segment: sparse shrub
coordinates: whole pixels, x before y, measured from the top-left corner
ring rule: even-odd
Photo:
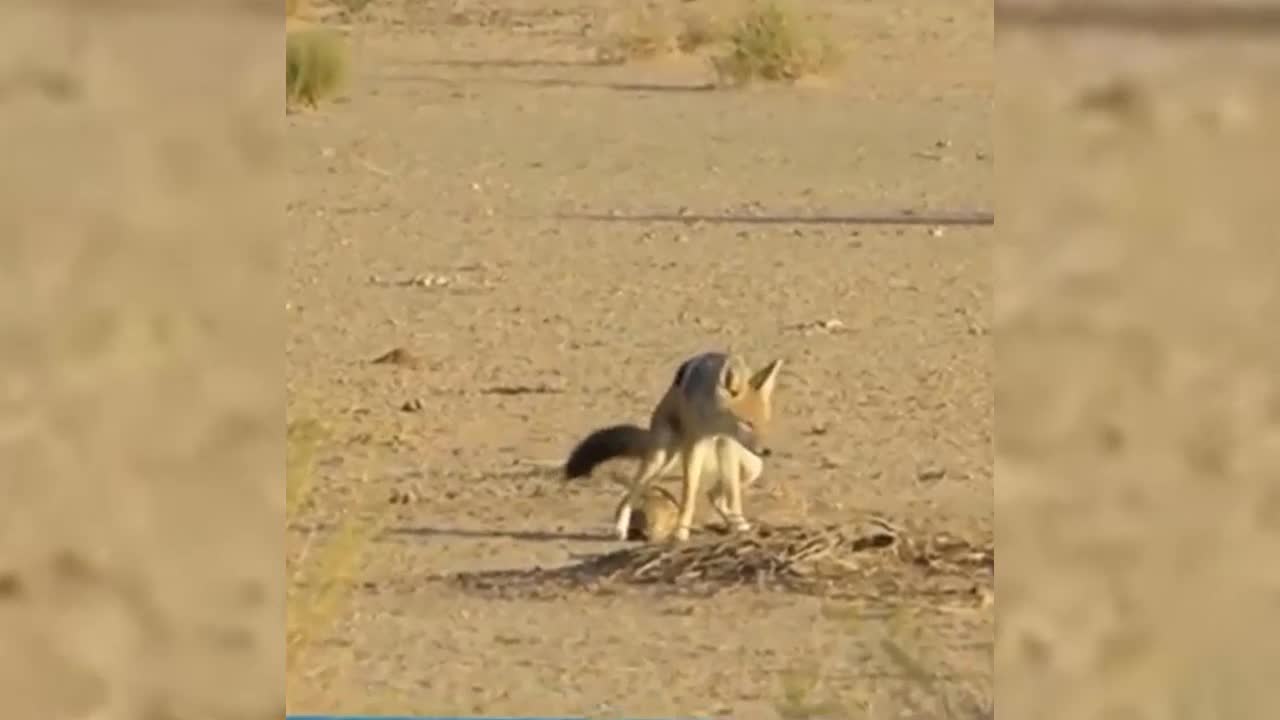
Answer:
[[[793,81],[802,77],[819,73],[838,63],[839,57],[834,44],[775,3],[765,1],[755,5],[736,21],[728,34],[728,51],[713,59],[713,65],[721,81],[735,85],[741,85],[755,80],[774,81]]]
[[[339,0],[339,4],[348,14],[357,14],[361,12],[371,4],[372,0]]]
[[[678,53],[693,53],[724,36],[714,17],[702,12],[687,10],[679,13],[662,6],[646,5],[632,8],[616,18],[611,32],[607,33],[605,42],[598,50],[599,59],[608,62],[621,62]]]
[[[306,26],[286,31],[286,105],[293,108],[300,104],[315,107],[319,101],[335,96],[341,89],[346,78],[348,59],[346,46],[343,38],[337,31],[315,26]]]
[[[604,42],[597,50],[598,58],[605,62],[621,63],[629,60],[649,58],[676,51],[676,29],[670,16],[661,9],[648,6],[638,6],[628,10],[614,20],[613,27],[606,35]]]
[[[706,46],[712,45],[723,39],[726,34],[723,25],[715,16],[708,14],[691,11],[684,14],[681,19],[680,28],[676,40],[676,46],[683,53],[693,53]]]

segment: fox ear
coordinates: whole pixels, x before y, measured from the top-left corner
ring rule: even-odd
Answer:
[[[761,394],[767,397],[773,392],[779,372],[783,364],[783,359],[775,359],[763,368],[752,375],[749,382],[750,386]]]
[[[721,368],[720,386],[732,396],[737,396],[744,390],[747,383],[749,370],[741,359],[732,355]]]

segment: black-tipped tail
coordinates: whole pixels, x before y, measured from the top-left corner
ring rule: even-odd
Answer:
[[[574,479],[590,475],[598,465],[618,457],[640,458],[652,451],[652,437],[651,432],[638,426],[625,424],[604,428],[591,433],[574,448],[565,464],[565,479]]]

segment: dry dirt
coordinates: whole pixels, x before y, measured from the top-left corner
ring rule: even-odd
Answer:
[[[846,65],[829,77],[786,88],[715,90],[705,57],[666,57],[616,66],[595,64],[592,52],[612,12],[603,4],[533,0],[496,14],[484,3],[463,3],[451,21],[446,7],[376,2],[351,26],[357,71],[344,101],[288,117],[288,413],[322,422],[330,435],[319,459],[317,497],[289,532],[294,547],[366,498],[379,505],[384,527],[359,567],[359,589],[329,637],[290,673],[289,711],[776,717],[788,672],[818,678],[812,699],[875,703],[885,718],[907,680],[879,643],[887,634],[950,685],[990,699],[994,610],[971,597],[888,592],[859,600],[855,613],[819,596],[739,588],[710,598],[639,590],[494,598],[434,578],[452,572],[551,566],[622,546],[607,538],[622,464],[568,485],[553,470],[579,436],[605,423],[644,420],[682,357],[706,349],[733,348],[755,363],[785,357],[772,457],[759,484],[744,494],[748,515],[764,522],[816,526],[880,514],[915,527],[990,543],[993,523],[991,226],[928,223],[750,224],[686,216],[991,212],[992,10],[988,2],[802,4],[846,50]],[[686,214],[676,221],[606,221],[555,214]],[[371,362],[399,347],[413,362]]]

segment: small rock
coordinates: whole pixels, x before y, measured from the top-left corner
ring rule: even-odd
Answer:
[[[942,237],[945,233],[945,228],[940,226],[937,226],[930,228],[929,233],[932,237],[938,238]]]
[[[832,318],[834,319],[828,319],[820,323],[820,328],[828,332],[834,332],[842,330],[846,327],[844,323],[841,320]]]
[[[411,487],[407,488],[392,489],[389,499],[390,504],[406,505],[413,504],[419,501],[420,495],[416,488]]]
[[[401,405],[401,410],[405,412],[418,412],[424,409],[424,404],[422,400],[418,398],[413,398],[406,401]]]
[[[922,482],[935,482],[946,477],[947,471],[945,467],[935,466],[928,466],[919,470],[917,474],[917,479]]]
[[[405,367],[416,367],[420,365],[420,360],[402,347],[396,347],[372,360],[371,363],[376,364],[387,364]]]

